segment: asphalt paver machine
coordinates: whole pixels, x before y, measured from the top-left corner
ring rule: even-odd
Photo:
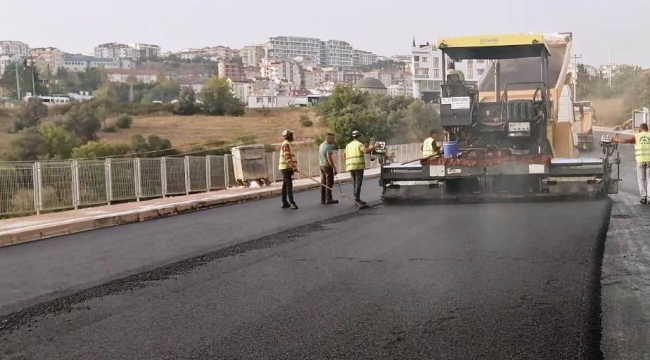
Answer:
[[[443,154],[408,163],[395,163],[382,159],[380,182],[384,200],[415,199],[475,199],[599,195],[618,193],[618,167],[620,163],[616,144],[605,137],[600,140],[603,155],[599,158],[580,158],[576,148],[577,138],[573,125],[573,116],[561,116],[573,112],[567,71],[570,59],[571,33],[553,34],[520,34],[460,37],[439,39],[436,46],[442,51],[441,74],[447,74],[445,67],[448,59],[457,62],[465,60],[489,61],[490,65],[478,83],[468,84],[456,75],[447,76],[441,85],[440,116],[445,137]]]

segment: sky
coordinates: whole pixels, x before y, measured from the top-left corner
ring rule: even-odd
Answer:
[[[161,45],[163,51],[177,51],[183,48],[223,45],[238,48],[248,45],[265,43],[269,36],[289,35],[344,40],[356,48],[387,56],[410,53],[413,36],[417,43],[434,42],[438,37],[529,32],[573,32],[573,54],[583,55],[579,62],[594,65],[606,64],[611,56],[612,63],[628,63],[650,68],[650,53],[648,45],[650,4],[649,0],[594,0],[456,0],[443,2],[439,0],[331,0],[324,1],[269,0],[94,0],[90,1],[66,0],[31,0],[27,1],[5,1],[1,6],[0,40],[20,40],[32,47],[54,46],[71,53],[92,53],[95,45],[108,42],[133,43],[137,42]]]

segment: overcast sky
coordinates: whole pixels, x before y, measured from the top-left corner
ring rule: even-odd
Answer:
[[[608,48],[613,63],[633,63],[650,68],[650,51],[648,46],[650,1],[646,0],[451,0],[444,2],[437,0],[331,0],[324,1],[272,0],[85,0],[25,0],[3,1],[0,25],[0,39],[24,41],[32,47],[55,46],[66,52],[92,53],[94,45],[114,41],[127,43],[140,42],[162,45],[164,51],[176,51],[182,48],[221,45],[237,47],[265,42],[269,36],[288,35],[346,40],[356,48],[371,51],[381,55],[409,54],[413,35],[418,43],[432,42],[439,37],[520,32],[574,32],[574,53],[583,55],[583,62],[595,65],[608,63]]]

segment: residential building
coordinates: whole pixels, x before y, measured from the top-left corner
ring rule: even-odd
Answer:
[[[322,43],[322,53],[321,62],[322,66],[332,67],[351,68],[353,65],[353,59],[354,51],[351,45],[345,41],[335,40],[327,40]]]
[[[4,55],[11,56],[17,55],[20,57],[25,57],[29,55],[29,46],[23,42],[17,41],[6,40],[2,40],[0,43],[0,55]]]
[[[232,79],[228,79],[228,81],[232,87],[232,91],[235,97],[241,101],[241,102],[246,103],[250,94],[252,90],[251,81],[247,80],[239,81],[233,81]]]
[[[416,46],[414,41],[413,45],[411,59],[411,69],[413,77],[413,97],[419,99],[430,101],[439,98],[440,86],[445,75],[441,73],[442,71],[442,52],[436,48],[435,44],[427,44]],[[455,63],[455,68],[463,72],[465,76],[465,80],[468,84],[477,83],[490,64],[487,60],[463,60],[465,61]],[[445,66],[446,70],[449,67]]]
[[[16,54],[14,55],[0,55],[0,79],[4,75],[6,68],[8,65],[16,63],[21,62],[21,58],[20,55]]]
[[[205,83],[205,79],[190,78],[188,79],[181,79],[177,80],[178,85],[179,85],[181,91],[187,89],[189,89],[193,90],[196,94],[200,93]]]
[[[246,67],[242,67],[242,77],[245,79],[258,78],[262,76],[261,73],[261,67],[247,66]]]
[[[161,47],[157,45],[153,45],[140,43],[136,43],[131,46],[138,52],[138,59],[155,59],[160,58],[162,53],[161,51]]]
[[[238,62],[223,59],[218,62],[218,76],[221,78],[228,78],[233,80],[238,81],[243,79],[242,67],[240,63]]]
[[[35,48],[30,50],[29,56],[33,61],[35,65],[41,74],[45,75],[49,73],[55,76],[59,68],[63,67],[64,63],[63,59],[64,55],[62,51],[57,48],[51,47],[45,48]]]
[[[394,84],[394,82],[395,72],[391,70],[387,70],[379,69],[380,70],[376,70],[364,73],[365,76],[375,78],[381,81],[387,88]]]
[[[63,65],[62,67],[68,71],[75,72],[83,72],[90,68],[120,69],[130,69],[135,68],[135,62],[129,59],[116,59],[102,58],[80,55],[65,55],[63,58]]]
[[[326,75],[325,71],[321,68],[312,68],[311,70],[314,76],[314,81],[317,86],[326,82]]]
[[[247,99],[247,104],[248,108],[279,108],[292,106],[295,102],[295,97],[288,95],[250,95]]]
[[[301,88],[310,90],[316,88],[316,84],[314,72],[310,70],[305,69],[301,69],[300,71],[301,79]]]
[[[277,83],[283,82],[293,88],[300,88],[301,82],[300,68],[295,62],[279,60],[269,64],[261,66],[261,76],[268,78]]]
[[[353,66],[358,67],[365,66],[373,64],[377,62],[377,55],[371,52],[360,50],[355,49],[353,55]]]
[[[142,69],[107,69],[106,72],[109,81],[123,83],[127,83],[129,78],[132,77],[139,83],[154,83],[158,81],[158,72],[154,70]]]
[[[297,57],[292,60],[295,62],[302,68],[305,68],[310,69],[314,67],[318,67],[320,63],[320,61],[304,57]]]
[[[101,44],[94,48],[95,57],[103,58],[107,58],[118,59],[116,58],[138,60],[140,55],[140,51],[135,48],[125,44],[115,43],[116,42],[112,43]]]
[[[392,96],[412,96],[413,92],[413,78],[411,74],[406,72],[402,72],[395,75],[393,85],[388,86],[388,94]]]
[[[262,60],[266,57],[266,45],[253,45],[251,46],[246,46],[240,51],[240,55],[242,59],[243,66],[249,66],[258,67],[262,64]]]
[[[289,60],[299,56],[314,59],[321,59],[322,43],[321,39],[314,38],[283,36],[278,36],[274,37],[270,37],[267,44],[267,58],[274,59],[280,59]]]

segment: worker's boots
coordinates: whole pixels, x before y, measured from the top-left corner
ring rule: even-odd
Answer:
[[[641,204],[647,204],[647,199],[646,197],[642,197],[640,201]]]

